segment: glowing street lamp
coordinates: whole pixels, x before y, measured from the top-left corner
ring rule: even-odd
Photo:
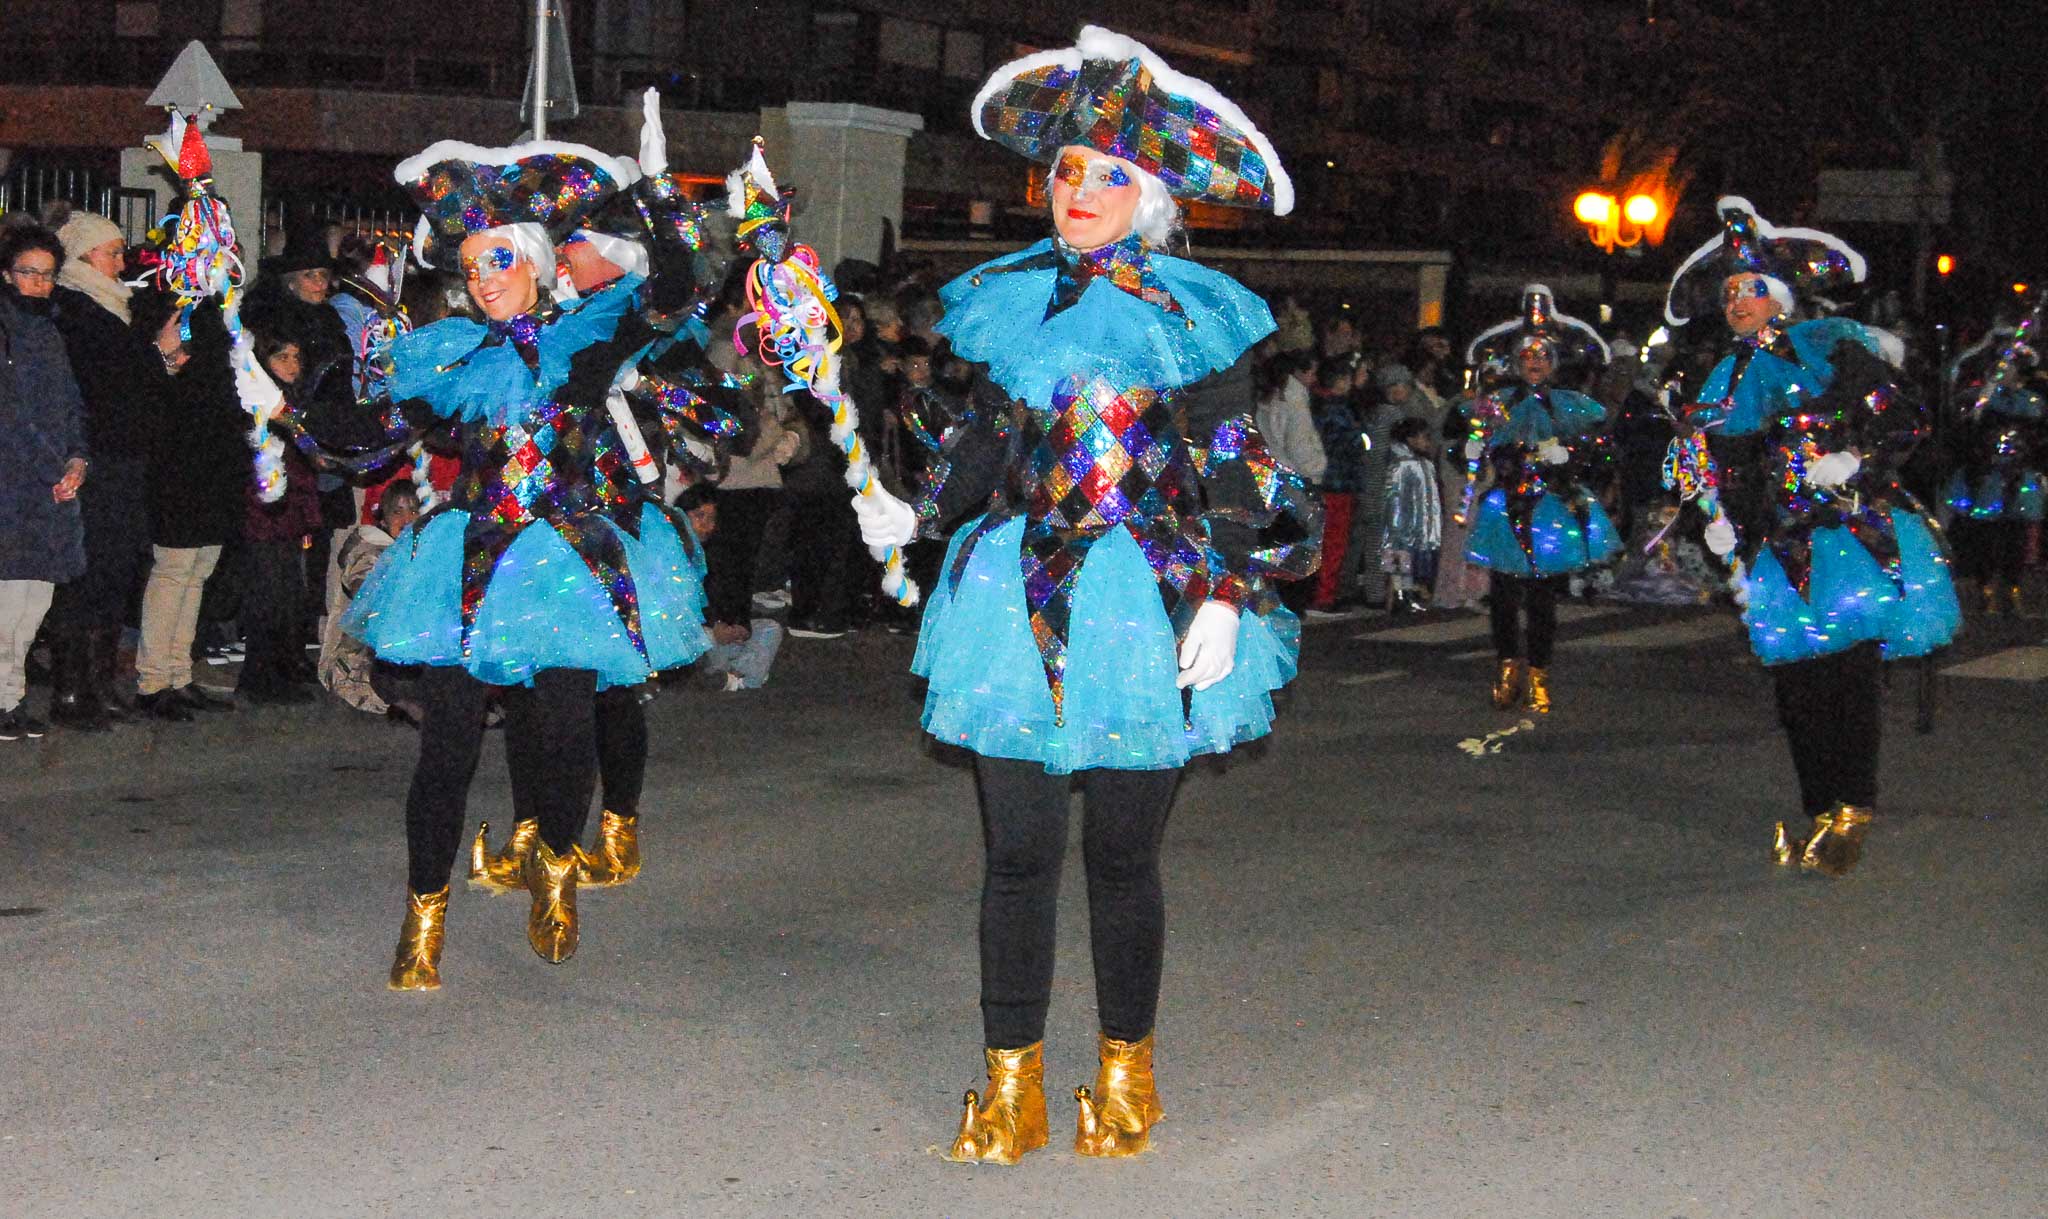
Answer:
[[[1654,244],[1661,240],[1662,229],[1658,222],[1664,213],[1661,203],[1654,195],[1633,192],[1624,200],[1603,191],[1589,190],[1577,195],[1573,203],[1573,214],[1578,221],[1586,226],[1589,239],[1608,252],[1637,245],[1647,238]]]

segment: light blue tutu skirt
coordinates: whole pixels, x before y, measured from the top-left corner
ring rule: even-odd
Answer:
[[[1467,542],[1467,561],[1507,575],[1527,578],[1567,574],[1605,561],[1621,551],[1621,542],[1604,508],[1595,500],[1588,500],[1587,524],[1584,528],[1562,498],[1547,492],[1537,504],[1532,523],[1535,560],[1533,567],[1520,543],[1508,515],[1505,491],[1497,488],[1484,497]]]
[[[1299,622],[1285,609],[1241,619],[1234,669],[1223,681],[1192,696],[1191,713],[1184,716],[1174,636],[1153,570],[1129,532],[1117,528],[1094,545],[1079,573],[1071,614],[1063,725],[1056,726],[1045,670],[1031,627],[1019,560],[1025,521],[1017,517],[980,538],[955,588],[944,575],[930,594],[912,668],[930,683],[922,725],[936,739],[986,756],[1041,762],[1052,774],[1094,769],[1176,769],[1197,754],[1220,753],[1269,733],[1274,714],[1270,693],[1294,678],[1299,647]],[[959,548],[974,530],[971,524],[955,535],[942,571],[950,574]]]
[[[462,667],[484,682],[497,685],[528,684],[542,669],[596,669],[600,688],[641,683],[653,671],[688,665],[707,649],[701,560],[694,560],[672,521],[652,505],[642,507],[641,536],[634,539],[595,514],[583,518],[591,529],[613,529],[621,537],[638,598],[647,659],[635,649],[607,591],[556,530],[542,521],[527,526],[498,562],[482,597],[468,657],[461,650],[462,541],[469,514],[453,509],[433,516],[418,534],[410,528],[387,549],[342,618],[342,628],[391,663]]]
[[[1952,641],[1962,619],[1947,561],[1925,521],[1915,512],[1894,511],[1891,515],[1900,548],[1903,590],[1847,528],[1835,527],[1814,531],[1808,596],[1802,599],[1788,581],[1774,553],[1764,547],[1746,578],[1748,602],[1743,614],[1754,652],[1767,665],[1796,662],[1836,653],[1865,641],[1879,641],[1888,660],[1923,655]]]

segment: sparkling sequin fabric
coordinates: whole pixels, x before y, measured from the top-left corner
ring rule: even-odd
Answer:
[[[1020,557],[1030,622],[1058,715],[1063,707],[1068,643],[1076,582],[1091,549],[1112,530],[1128,530],[1154,572],[1176,637],[1182,636],[1198,605],[1212,598],[1253,613],[1270,607],[1271,594],[1260,577],[1298,577],[1315,567],[1318,512],[1300,479],[1273,458],[1247,416],[1237,416],[1215,429],[1205,445],[1192,445],[1171,394],[1076,375],[1061,385],[1049,407],[1025,411],[1016,436],[1018,461],[997,500],[956,553],[949,577],[957,582],[982,538],[1019,514],[1026,518]],[[1225,520],[1255,528],[1285,513],[1303,522],[1298,541],[1255,550],[1235,572],[1213,545],[1208,523]],[[1251,494],[1227,506],[1205,497],[1204,476],[1223,476],[1227,468]]]
[[[435,161],[404,185],[420,205],[431,234],[425,253],[431,266],[452,266],[453,252],[468,235],[493,227],[522,222],[542,223],[558,239],[598,209],[621,188],[615,168],[580,155],[549,150],[499,164],[477,162],[457,153]]]
[[[1137,57],[1125,61],[1088,60],[1077,71],[1053,64],[1022,73],[983,105],[980,122],[988,137],[1038,162],[1052,164],[1060,148],[1071,145],[1086,146],[1128,161],[1156,176],[1178,197],[1242,207],[1272,208],[1271,171],[1246,134],[1210,108],[1158,86],[1150,70]]]
[[[1752,592],[1746,616],[1755,646],[1767,662],[1801,659],[1872,638],[1884,639],[1889,654],[1916,654],[1950,639],[1959,617],[1938,530],[1897,478],[1897,464],[1927,432],[1921,404],[1902,392],[1874,352],[1876,342],[1861,325],[1842,319],[1823,319],[1761,332],[1744,341],[1710,373],[1686,421],[1706,434],[1723,494],[1743,544],[1739,554],[1752,560]],[[1809,466],[1822,454],[1854,451],[1863,461],[1857,474],[1840,486],[1820,486],[1809,479]]]

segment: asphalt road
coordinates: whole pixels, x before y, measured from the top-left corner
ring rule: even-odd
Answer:
[[[197,725],[0,745],[0,1216],[16,1217],[964,1215],[1805,1216],[2039,1216],[2048,1212],[2048,901],[2039,622],[1995,622],[1945,661],[2008,677],[1945,676],[1935,733],[1915,735],[1908,673],[1891,702],[1879,814],[1863,869],[1838,883],[1780,874],[1764,858],[1771,822],[1795,803],[1765,681],[1724,622],[1695,614],[1632,610],[1574,618],[1555,669],[1556,713],[1478,757],[1458,745],[1517,722],[1486,707],[1479,619],[1433,618],[1404,635],[1319,623],[1273,740],[1188,773],[1168,837],[1169,951],[1158,1074],[1169,1115],[1143,1159],[1100,1163],[1070,1154],[1071,1088],[1092,1073],[1092,999],[1078,858],[1070,864],[1047,1060],[1055,1141],[1015,1169],[953,1166],[936,1158],[979,1071],[974,934],[979,848],[970,771],[921,740],[903,637],[791,642],[771,687],[734,696],[672,687],[654,705],[643,878],[630,889],[585,895],[582,951],[550,967],[524,944],[524,899],[455,892],[441,993],[394,996],[382,986],[403,908],[401,803],[415,737],[334,706],[237,714]],[[504,760],[493,742],[472,791],[471,814],[506,821]]]

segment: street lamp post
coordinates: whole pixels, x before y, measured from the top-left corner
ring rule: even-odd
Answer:
[[[1613,194],[1597,190],[1587,190],[1577,196],[1573,204],[1574,217],[1586,227],[1589,239],[1605,252],[1612,253],[1618,248],[1634,247],[1648,238],[1654,245],[1661,236],[1659,222],[1665,211],[1656,197],[1638,192],[1620,200]]]

